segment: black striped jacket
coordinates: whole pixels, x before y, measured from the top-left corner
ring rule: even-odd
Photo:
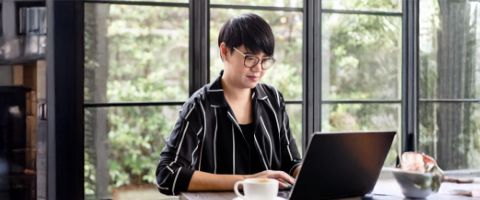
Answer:
[[[210,84],[203,87],[193,94],[180,110],[180,115],[162,152],[156,171],[156,180],[159,191],[165,194],[177,195],[181,192],[187,191],[190,180],[195,170],[219,174],[250,174],[266,170],[281,170],[291,174],[293,168],[300,164],[301,159],[295,142],[290,131],[288,117],[285,110],[285,105],[282,95],[273,87],[259,83],[253,90],[253,105],[254,137],[253,146],[249,143],[236,120],[231,109],[225,100],[220,81],[221,73],[218,78]]]

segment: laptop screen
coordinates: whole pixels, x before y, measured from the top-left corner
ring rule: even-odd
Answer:
[[[374,187],[395,135],[396,131],[383,131],[379,132],[347,132],[325,133],[315,133],[312,138],[308,147],[302,166],[300,173],[289,197],[294,200],[299,199],[326,199],[348,197],[362,196],[371,191]]]

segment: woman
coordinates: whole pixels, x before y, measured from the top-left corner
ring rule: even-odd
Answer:
[[[246,178],[257,177],[274,178],[280,181],[280,188],[285,188],[294,183],[301,161],[295,142],[290,132],[288,117],[285,110],[285,104],[282,94],[272,87],[259,82],[264,75],[274,62],[273,56],[274,50],[274,39],[272,31],[267,22],[257,15],[253,14],[246,14],[231,19],[221,28],[218,40],[220,55],[224,65],[224,69],[216,80],[195,92],[183,106],[179,117],[162,153],[156,170],[157,186],[160,192],[175,195],[185,191],[199,191],[232,190],[235,182]]]

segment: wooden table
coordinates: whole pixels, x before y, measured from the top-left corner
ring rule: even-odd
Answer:
[[[384,200],[401,200],[408,199],[402,196],[401,190],[399,186],[392,176],[388,175],[382,175],[378,181],[372,193],[365,196],[366,197],[347,198],[350,199],[361,199]],[[427,199],[432,200],[480,200],[480,198],[475,198],[464,196],[456,195],[452,194],[452,191],[457,189],[466,190],[474,190],[472,189],[480,190],[480,177],[474,179],[475,181],[474,183],[466,184],[446,183],[442,183],[441,187],[438,193],[431,194]],[[232,192],[200,192],[196,193],[192,192],[182,193],[180,196],[180,200],[231,200],[237,196]],[[284,192],[279,192],[279,196],[286,197],[287,194]]]

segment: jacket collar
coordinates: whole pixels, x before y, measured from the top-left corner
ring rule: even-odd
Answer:
[[[210,102],[212,106],[221,107],[225,107],[229,105],[226,101],[221,83],[221,78],[223,74],[223,70],[222,70],[217,78],[211,83],[207,86],[207,90],[206,92]],[[268,97],[265,91],[264,86],[263,84],[258,83],[255,88],[252,88],[253,93],[252,94],[252,98],[256,98],[258,100],[264,100],[268,99]]]

